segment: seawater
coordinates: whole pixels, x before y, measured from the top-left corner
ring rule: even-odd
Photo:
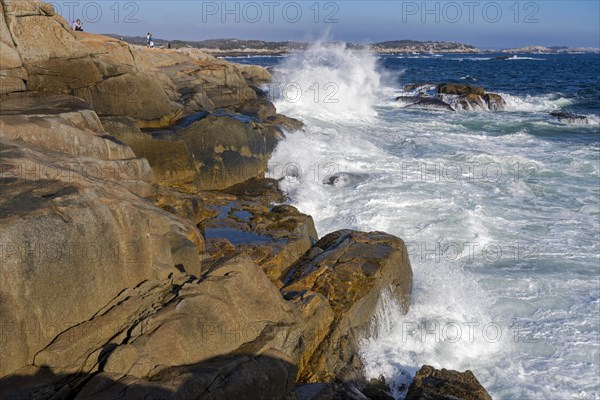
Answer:
[[[424,364],[459,370],[471,369],[495,399],[600,399],[600,279],[600,136],[599,132],[600,84],[600,56],[596,54],[522,55],[499,61],[492,55],[380,55],[317,44],[308,50],[281,58],[250,58],[233,61],[275,66],[275,85],[268,87],[276,98],[278,111],[306,122],[306,131],[288,134],[273,154],[268,175],[282,180],[281,185],[297,208],[314,217],[320,236],[342,228],[388,232],[405,239],[414,273],[412,305],[408,314],[402,315],[391,297],[384,295],[373,333],[362,341],[362,357],[370,377],[385,376],[400,400],[416,371]],[[455,112],[407,109],[393,98],[402,94],[405,83],[458,81],[481,86],[506,98],[508,110],[500,112],[476,111]],[[588,116],[589,125],[565,125],[549,115],[551,111],[568,111]]]

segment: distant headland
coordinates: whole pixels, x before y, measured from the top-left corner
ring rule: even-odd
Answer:
[[[600,48],[558,46],[528,46],[516,48],[498,49],[480,49],[472,45],[457,42],[437,41],[394,40],[368,44],[345,43],[350,48],[369,48],[376,52],[386,54],[423,53],[499,53],[553,54],[562,53],[600,53]],[[254,55],[271,55],[275,56],[306,49],[311,43],[295,41],[279,41],[245,40],[229,38],[230,39],[212,39],[197,41],[154,39],[154,43],[159,47],[165,47],[169,44],[174,48],[190,47],[200,49],[215,56],[230,57]],[[145,45],[147,38],[140,36],[134,37],[109,34],[109,36],[121,39],[131,44]]]

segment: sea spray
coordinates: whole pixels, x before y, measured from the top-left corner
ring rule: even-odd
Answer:
[[[427,364],[435,367],[462,370],[470,369],[482,359],[492,359],[509,346],[512,333],[510,324],[492,319],[488,311],[490,304],[486,299],[486,295],[465,270],[459,266],[430,260],[426,262],[413,262],[414,272],[413,304],[406,315],[399,313],[397,308],[392,307],[396,314],[391,327],[387,329],[388,334],[375,336],[362,342],[361,355],[366,366],[366,372],[369,378],[383,374],[391,384],[396,398],[402,399],[412,378],[420,366]],[[381,306],[390,308],[389,303]],[[389,310],[382,313],[388,314]]]
[[[366,230],[395,228],[388,226],[378,226],[373,218],[361,220],[346,211],[356,209],[356,205],[346,204],[343,199],[331,200],[341,190],[354,194],[355,187],[324,185],[330,176],[343,172],[367,177],[356,185],[373,185],[380,169],[389,173],[389,169],[398,170],[399,160],[371,142],[373,127],[379,124],[374,107],[395,89],[383,86],[375,57],[367,52],[350,50],[341,45],[316,44],[305,52],[294,54],[278,68],[282,82],[292,82],[302,87],[324,86],[334,81],[339,87],[339,102],[319,102],[311,95],[292,103],[282,94],[277,106],[280,111],[302,118],[307,122],[307,130],[291,135],[277,147],[271,161],[271,176],[283,179],[281,186],[301,210],[317,217],[317,226],[321,235],[334,229],[343,227]],[[415,323],[423,327],[438,324],[442,330],[452,323],[461,328],[492,322],[485,310],[484,293],[462,268],[429,262],[412,262],[415,270],[415,290],[412,310],[404,317],[390,294],[384,293],[371,335],[364,340],[362,354],[369,377],[377,377],[382,374],[392,383],[396,395],[400,396],[419,366],[426,363],[437,366],[461,368],[470,366],[471,357],[491,357],[499,347],[484,341],[481,337],[475,344],[466,338],[461,343],[449,342],[443,338],[430,338],[424,342],[421,336],[406,338],[402,330]]]
[[[311,118],[318,117],[324,119],[357,119],[374,117],[376,113],[373,106],[377,100],[380,86],[380,75],[377,71],[377,58],[365,50],[348,50],[345,44],[327,43],[320,41],[310,46],[306,51],[293,54],[279,65],[274,80],[277,84],[279,99],[275,104],[281,113]]]
[[[451,63],[425,59],[390,59],[378,62],[395,71],[406,70],[404,77],[392,87],[387,88],[375,62],[370,67],[380,85],[362,106],[366,113],[347,113],[324,104],[307,103],[298,107],[279,101],[289,115],[303,118],[307,129],[289,135],[278,146],[271,160],[270,177],[283,178],[281,186],[300,210],[313,216],[320,236],[341,228],[385,231],[405,239],[414,273],[413,305],[405,316],[386,297],[376,318],[377,328],[362,343],[361,354],[369,377],[384,375],[393,388],[395,397],[400,400],[415,371],[424,364],[473,372],[495,399],[599,398],[598,376],[600,360],[598,345],[600,294],[598,287],[599,222],[598,187],[598,125],[567,125],[558,123],[548,112],[563,109],[583,114],[597,122],[597,79],[583,58],[572,59],[564,56],[539,69],[536,62],[522,62],[516,75],[514,62]],[[508,103],[508,111],[443,113],[399,108],[393,98],[406,83],[458,78],[469,74],[490,91],[502,94]],[[446,261],[442,250],[447,243],[476,244],[474,259],[464,254]],[[329,75],[345,77],[358,66],[337,64],[332,60],[320,63]],[[579,73],[571,76],[583,89],[553,85],[565,72],[579,67]],[[286,76],[303,76],[303,53],[298,53],[294,64],[286,63]],[[361,178],[342,185],[322,183],[339,171]],[[541,90],[530,85],[533,79],[544,85]],[[438,171],[459,171],[449,177]],[[338,53],[337,60],[352,59]]]

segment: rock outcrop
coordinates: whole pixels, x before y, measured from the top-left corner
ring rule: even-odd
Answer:
[[[25,90],[57,94],[71,94],[82,98],[89,102],[98,114],[125,115],[135,118],[143,124],[164,125],[171,123],[181,114],[181,106],[170,98],[167,89],[169,85],[168,78],[157,73],[149,64],[144,62],[142,54],[132,49],[126,44],[112,38],[80,32],[73,32],[68,23],[61,17],[57,15],[50,4],[32,1],[21,1],[3,0],[5,21],[0,21],[1,31],[9,32],[27,75],[22,78],[24,84],[1,90],[5,93]],[[11,50],[12,58],[17,59]],[[9,73],[14,77],[16,73]]]
[[[412,101],[404,108],[416,108],[423,109],[438,110],[455,111],[455,109],[448,103],[440,99],[434,98],[416,98]]]
[[[269,206],[274,202],[280,203],[284,200],[277,188],[277,183],[271,180],[261,179],[254,179],[227,189],[224,194],[206,196],[205,206],[214,213],[201,223],[207,242],[207,257],[202,268],[208,268],[222,257],[242,253],[247,255],[258,264],[276,287],[281,287],[283,278],[293,264],[311,248],[318,238],[312,218],[299,212],[294,207],[285,205]]]
[[[437,86],[437,92],[443,94],[458,95],[460,96],[472,94],[476,95],[483,96],[486,91],[481,87],[470,85],[451,83],[442,83]]]
[[[273,134],[256,120],[241,118],[232,114],[211,115],[177,132],[176,137],[187,145],[195,163],[195,167],[197,171],[196,184],[198,188],[206,190],[222,189],[265,174],[268,160],[278,140]]]
[[[305,338],[305,350],[300,361],[299,379],[303,382],[330,382],[336,379],[346,380],[360,376],[361,362],[358,353],[358,341],[372,329],[373,317],[380,306],[381,298],[387,293],[398,301],[404,310],[408,310],[412,285],[412,272],[404,243],[396,237],[379,232],[365,233],[349,231],[338,231],[324,237],[301,259],[293,266],[285,279],[282,291],[287,299],[297,303],[307,322],[306,329],[310,336]]]
[[[270,73],[262,67],[230,64],[193,49],[185,49],[180,51],[152,50],[132,46],[113,38],[81,32],[73,32],[68,23],[56,13],[50,4],[26,0],[3,0],[0,24],[0,44],[3,56],[0,65],[0,93],[20,92],[25,90],[61,94],[70,94],[85,99],[99,115],[126,116],[136,119],[140,127],[159,127],[171,125],[185,113],[228,107],[241,108],[246,102],[256,100],[256,94],[250,85],[257,86],[272,79]]]
[[[54,379],[34,385],[5,387],[1,392],[9,398],[49,398],[56,393],[83,399],[127,399],[143,397],[155,399],[186,398],[221,399],[239,396],[252,399],[283,399],[293,392],[296,370],[294,355],[297,351],[299,336],[294,333],[299,314],[291,304],[284,301],[259,268],[244,258],[235,258],[218,266],[200,279],[174,274],[162,281],[149,280],[120,293],[90,319],[65,331],[34,356],[35,366],[18,371],[35,376],[50,368],[59,379]]]
[[[35,364],[40,351],[53,342],[60,333],[88,320],[123,291],[149,279],[164,279],[171,274],[183,271],[191,275],[199,275],[201,254],[204,240],[195,226],[187,220],[164,211],[143,198],[152,195],[153,173],[145,159],[136,159],[130,148],[107,137],[95,113],[90,109],[62,112],[70,100],[65,103],[57,100],[43,109],[28,108],[19,110],[16,103],[4,100],[0,105],[0,148],[2,161],[0,175],[3,196],[0,202],[0,242],[2,246],[2,282],[0,296],[3,300],[0,315],[3,325],[15,332],[4,341],[0,375],[5,375],[26,366]],[[18,335],[19,331],[38,333]]]
[[[421,368],[417,373],[407,393],[406,400],[436,399],[443,400],[490,400],[492,399],[488,392],[484,389],[471,371],[460,372],[443,369],[439,370],[427,365]]]
[[[481,111],[503,111],[506,106],[506,102],[500,95],[492,93],[487,93],[484,88],[478,86],[453,83],[432,84],[434,83],[420,83],[418,84],[409,84],[404,87],[404,92],[412,92],[411,96],[400,96],[396,97],[396,101],[400,101],[406,103],[406,108],[436,109],[454,111],[458,110]]]
[[[403,240],[381,232],[338,231],[319,240],[312,218],[287,205],[275,181],[263,178],[271,152],[286,132],[302,129],[302,122],[279,114],[259,87],[272,77],[261,67],[234,65],[192,49],[171,50],[143,49],[108,37],[73,31],[51,5],[33,1],[0,0],[0,236],[0,397],[10,399],[272,399],[389,398],[384,379],[367,382],[359,355],[359,340],[375,330],[374,316],[387,295],[407,310],[411,300],[412,272]],[[351,176],[340,174],[328,183],[338,185]]]
[[[550,115],[557,118],[559,122],[570,124],[580,124],[585,125],[589,124],[589,119],[585,116],[567,112],[551,112]]]

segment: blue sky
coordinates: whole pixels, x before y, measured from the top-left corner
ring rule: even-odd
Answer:
[[[457,41],[472,44],[481,48],[496,48],[529,45],[559,45],[600,47],[600,0],[577,1],[473,1],[469,0],[449,1],[346,1],[280,1],[276,0],[254,1],[161,1],[155,0],[133,1],[98,0],[94,1],[65,0],[53,2],[58,11],[67,19],[79,18],[83,20],[85,29],[92,32],[142,36],[151,31],[156,38],[195,40],[214,38],[236,38],[280,41],[287,40],[313,40],[327,34],[330,39],[363,43],[397,39],[434,40]]]

